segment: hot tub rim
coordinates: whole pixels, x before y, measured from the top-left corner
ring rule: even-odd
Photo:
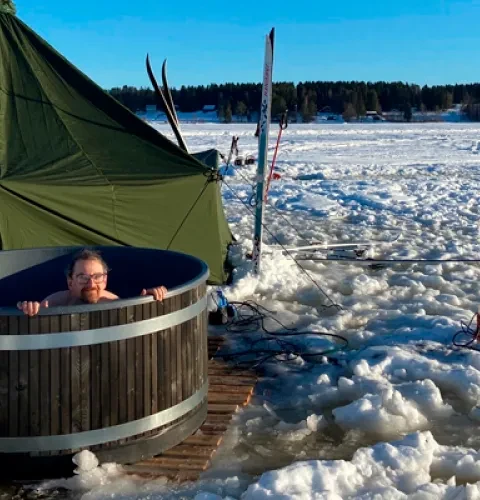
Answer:
[[[134,297],[103,302],[96,304],[64,306],[58,306],[46,308],[41,308],[37,316],[50,316],[55,315],[78,314],[90,312],[110,310],[149,303],[155,301],[154,297],[150,295],[146,296],[139,295]],[[168,290],[164,300],[179,295],[196,287],[206,282],[210,274],[207,264],[199,259],[197,259],[202,267],[202,272],[198,275],[185,283]],[[0,316],[23,316],[25,313],[14,307],[0,307]]]

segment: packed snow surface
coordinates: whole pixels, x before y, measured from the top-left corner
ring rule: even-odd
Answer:
[[[222,184],[225,211],[238,242],[230,254],[236,266],[233,285],[222,288],[229,301],[253,300],[267,309],[264,326],[270,332],[296,328],[299,335],[281,338],[300,355],[285,355],[262,362],[253,402],[237,414],[212,466],[198,482],[174,487],[163,479],[151,481],[124,475],[116,464],[98,465],[87,452],[78,458],[75,478],[41,484],[40,488],[65,487],[85,499],[123,499],[190,498],[212,500],[221,498],[264,499],[480,499],[480,352],[453,347],[452,336],[471,320],[480,303],[480,270],[477,262],[458,262],[480,258],[478,189],[480,184],[480,124],[377,124],[290,125],[283,133],[275,171],[282,177],[272,182],[265,219],[265,246],[261,278],[254,277],[245,254],[252,250],[253,210],[250,204],[256,165],[235,167]],[[299,265],[281,248],[319,243],[347,243],[360,241],[374,243],[366,255],[382,259],[428,259],[432,262],[373,266],[358,262],[301,260]],[[191,152],[215,148],[228,155],[232,135],[239,136],[240,155],[256,154],[255,125],[186,124],[181,127]],[[228,332],[229,343],[223,352],[237,352],[253,345],[279,349],[287,345],[264,333],[259,325],[247,332]],[[349,341],[347,349],[336,349],[343,344],[318,332],[342,335]],[[269,158],[273,156],[278,125],[272,123]],[[174,141],[167,124],[152,124]],[[221,327],[212,327],[213,334],[226,333]]]

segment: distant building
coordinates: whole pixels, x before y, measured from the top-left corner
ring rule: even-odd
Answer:
[[[204,113],[216,111],[217,108],[216,105],[209,104],[211,105],[204,105],[202,109],[203,114]]]

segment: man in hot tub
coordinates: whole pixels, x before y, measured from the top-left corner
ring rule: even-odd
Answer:
[[[93,304],[120,299],[119,297],[106,289],[107,283],[108,267],[106,263],[98,252],[92,250],[84,249],[75,255],[66,271],[68,290],[56,292],[45,298],[41,303],[30,301],[17,302],[17,307],[29,316],[33,316],[37,314],[41,308],[60,306],[67,306],[83,304]],[[153,288],[141,290],[141,295],[151,295],[157,300],[162,301],[167,291],[165,287],[161,286]]]

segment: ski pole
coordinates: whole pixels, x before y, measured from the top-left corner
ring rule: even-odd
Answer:
[[[282,132],[284,130],[288,127],[288,109],[282,115],[280,120],[279,127],[279,132],[277,138],[276,146],[273,157],[266,188],[264,201],[267,202],[268,193],[270,185],[273,175],[275,164]]]

